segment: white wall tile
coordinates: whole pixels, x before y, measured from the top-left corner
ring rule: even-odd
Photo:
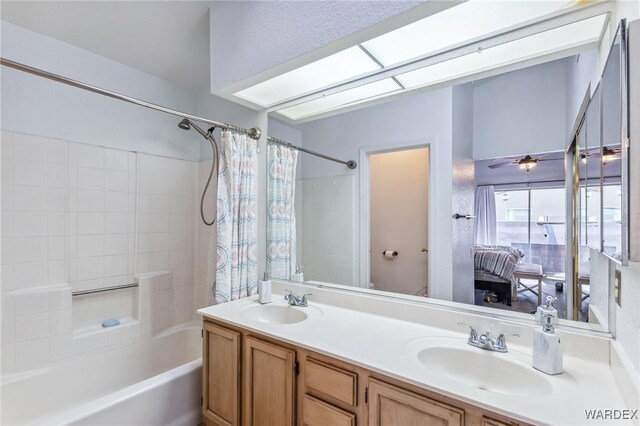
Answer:
[[[105,175],[105,191],[112,191],[129,192],[129,174],[125,169],[124,171],[116,170],[106,170]]]
[[[101,234],[95,235],[79,235],[77,238],[77,243],[78,247],[77,252],[77,258],[104,256],[104,242],[105,236]]]
[[[79,166],[95,168],[105,168],[105,148],[91,145],[81,144],[77,144],[77,161]]]
[[[56,336],[65,335],[71,333],[73,328],[72,325],[72,312],[71,308],[67,309],[49,312],[49,328],[50,336]]]
[[[126,213],[129,212],[129,196],[128,192],[105,192],[105,211],[108,212]]]
[[[53,139],[47,139],[47,160],[49,164],[65,164],[67,161],[67,142],[65,141]]]
[[[14,269],[14,264],[0,265],[0,270],[2,286],[2,291],[6,291],[11,290],[15,288]]]
[[[47,210],[50,212],[63,212],[67,210],[67,192],[66,188],[48,188],[47,193]]]
[[[14,356],[14,352],[15,344],[3,344],[1,350],[1,369],[2,373],[7,373],[13,371],[15,367]]]
[[[43,312],[43,313],[27,315],[16,316],[14,320],[14,340],[16,343],[45,338],[49,336],[49,312]]]
[[[43,261],[47,260],[48,241],[46,237],[26,237],[24,238],[17,238],[13,239],[13,263],[19,263]]]
[[[46,284],[48,276],[48,267],[47,262],[30,262],[26,263],[14,264],[14,284],[15,288],[22,288],[22,289],[40,286]]]
[[[13,190],[13,210],[17,212],[47,212],[47,190],[45,187],[23,186],[15,186]]]
[[[48,275],[47,284],[60,284],[67,283],[68,281],[67,262],[63,260],[57,260],[53,261],[48,261]]]
[[[14,160],[17,161],[25,160],[38,161],[47,161],[47,139],[41,137],[21,134],[15,134],[13,146]]]
[[[67,235],[68,231],[68,216],[63,212],[49,212],[47,216],[47,227],[49,236],[62,236]]]
[[[49,293],[42,291],[35,292],[18,292],[13,295],[14,301],[14,313],[16,316],[21,315],[25,315],[46,312],[49,308]]]
[[[104,236],[104,254],[109,255],[128,254],[129,247],[128,242],[128,234],[110,234]]]
[[[1,256],[0,263],[4,265],[9,264],[14,264],[14,239],[5,237],[1,238],[2,250]]]
[[[124,234],[128,233],[129,229],[129,215],[125,213],[105,213],[105,234]]]
[[[77,280],[88,280],[93,279],[100,278],[104,277],[105,269],[105,261],[104,257],[92,257],[88,258],[79,258],[77,262]]]
[[[78,167],[78,189],[96,190],[103,191],[105,186],[105,173],[103,169],[99,169],[84,167]]]
[[[14,173],[13,178],[13,183],[16,185],[47,186],[47,163],[40,161],[30,161],[16,160],[13,165],[13,169]]]
[[[49,342],[48,337],[44,339],[32,340],[15,344],[15,367],[17,370],[42,366],[49,362]]]
[[[128,266],[128,256],[124,255],[116,255],[114,256],[105,256],[104,260],[105,270],[105,276],[111,276],[126,275],[129,269]]]
[[[70,310],[72,306],[72,299],[70,287],[65,289],[53,291],[49,293],[49,307],[50,311],[66,310]]]
[[[104,234],[105,229],[104,218],[104,213],[78,213],[78,218],[77,231],[79,235]]]
[[[103,191],[87,190],[82,190],[82,189],[77,192],[78,201],[77,199],[77,212],[105,212],[105,194]]]
[[[2,335],[1,339],[2,345],[10,344],[14,343],[14,316],[3,316],[1,326],[1,331]]]
[[[106,149],[105,154],[105,168],[117,171],[128,171],[128,152],[120,150],[112,149]]]
[[[46,185],[49,187],[66,187],[67,183],[67,168],[65,164],[57,164],[49,162],[47,165],[47,176]]]
[[[48,248],[47,252],[48,254],[47,259],[50,261],[61,260],[65,260],[67,255],[66,248],[67,236],[53,236],[48,238]]]

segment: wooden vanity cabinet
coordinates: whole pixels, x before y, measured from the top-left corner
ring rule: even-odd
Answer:
[[[209,426],[401,426],[435,425],[450,426],[513,426],[521,424],[508,418],[398,380],[387,377],[343,361],[250,332],[246,330],[206,319],[203,326],[203,398],[202,402],[203,422]]]
[[[241,336],[240,332],[221,327],[205,320],[203,327],[203,376],[202,407],[204,421],[207,425],[224,426],[238,426],[240,419],[240,396]]]
[[[243,366],[243,424],[247,426],[252,425],[270,425],[293,426],[295,419],[294,407],[295,403],[295,351],[263,341],[253,337],[245,337],[243,343],[244,347]]]

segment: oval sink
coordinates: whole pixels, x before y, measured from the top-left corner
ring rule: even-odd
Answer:
[[[438,374],[465,385],[490,392],[515,396],[541,396],[551,393],[552,387],[548,380],[530,366],[505,358],[505,354],[475,348],[437,347],[431,347],[418,352],[418,359],[423,365]]]
[[[297,308],[287,305],[278,305],[268,304],[266,305],[262,305],[252,306],[244,309],[241,315],[249,320],[262,323],[279,324],[291,324],[301,322],[308,318],[308,314],[302,309],[309,309],[308,307],[304,308]]]

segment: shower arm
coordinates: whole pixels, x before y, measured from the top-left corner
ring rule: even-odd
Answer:
[[[0,57],[0,65],[45,78],[74,87],[144,107],[190,120],[209,124],[217,128],[221,128],[227,130],[231,130],[248,135],[251,139],[258,140],[261,135],[261,131],[258,127],[247,129],[233,125],[219,122],[189,114],[176,110],[111,91],[95,86],[74,80],[57,74],[52,73],[14,61]]]

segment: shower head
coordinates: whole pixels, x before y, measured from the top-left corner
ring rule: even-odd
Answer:
[[[191,128],[191,124],[189,120],[185,118],[178,124],[178,127],[184,130],[190,130]]]

